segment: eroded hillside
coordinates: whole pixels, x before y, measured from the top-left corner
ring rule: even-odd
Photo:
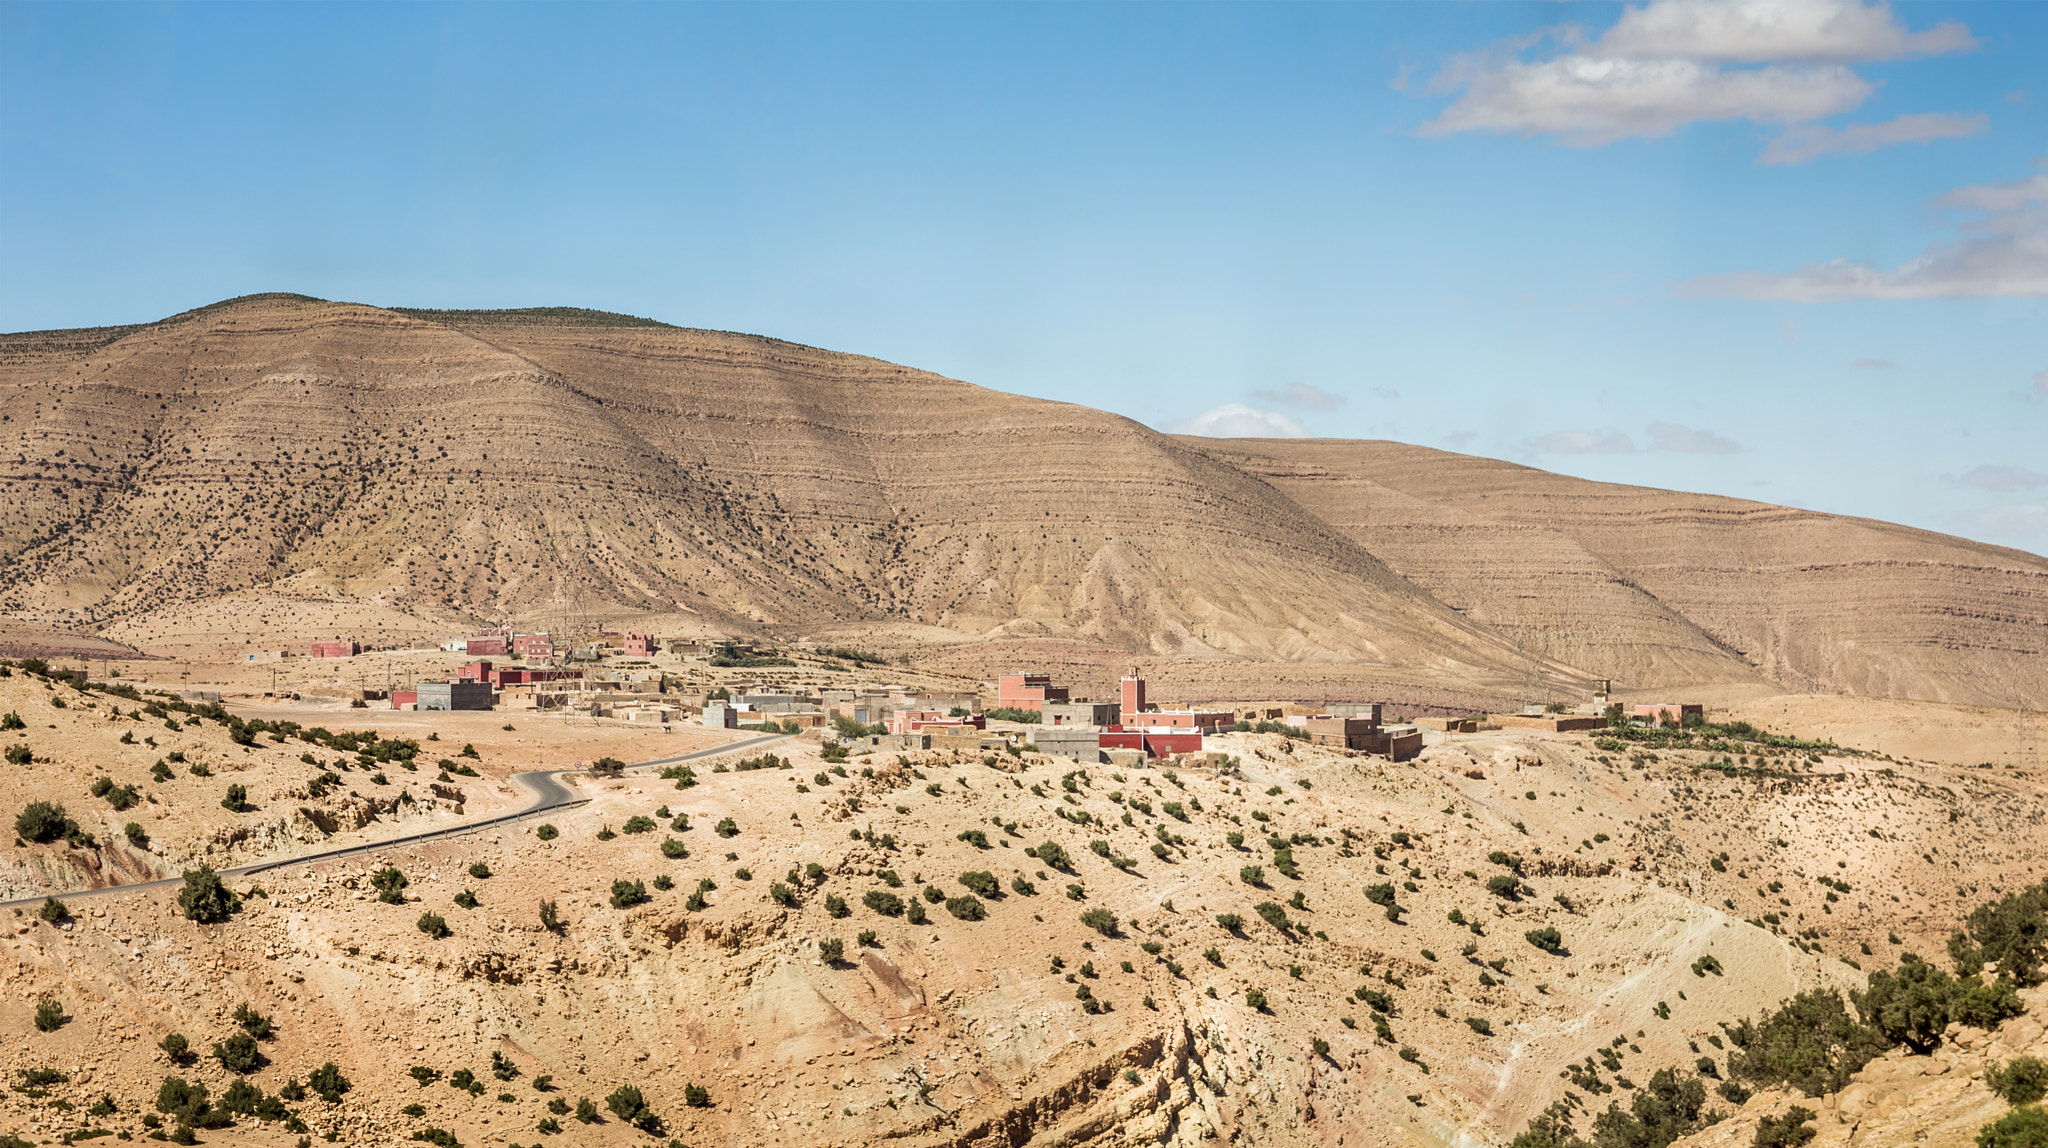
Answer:
[[[2037,880],[2044,842],[2037,780],[1738,737],[1595,744],[1583,737],[1496,733],[1464,736],[1402,764],[1254,733],[1219,737],[1222,768],[1084,766],[1035,754],[866,754],[836,765],[798,738],[669,771],[578,783],[589,804],[484,832],[234,881],[243,908],[216,925],[184,920],[169,889],[74,901],[68,930],[42,922],[29,904],[0,946],[10,992],[0,1004],[0,1067],[63,1073],[42,1098],[9,1092],[0,1113],[23,1136],[100,1126],[141,1135],[166,1074],[204,1083],[216,1102],[240,1079],[274,1099],[332,1061],[350,1090],[278,1101],[312,1135],[385,1145],[437,1128],[463,1143],[646,1143],[605,1101],[637,1087],[664,1139],[742,1144],[1198,1143],[1211,1135],[1257,1143],[1504,1143],[1564,1092],[1624,1106],[1664,1068],[1696,1078],[1722,1027],[1805,989],[1854,986],[1911,952],[1937,953],[1968,907]],[[87,804],[76,762],[59,760],[19,775],[11,799]],[[244,1004],[275,1023],[253,1072],[233,1073],[207,1051],[233,1036]],[[16,847],[30,872],[85,873],[113,846],[52,841]],[[245,1113],[206,1141],[292,1144],[298,1135]],[[309,772],[282,752],[251,752],[251,793]],[[97,695],[34,714],[61,723],[113,703]],[[157,1046],[176,1031],[198,1055],[175,1067]],[[31,1022],[44,999],[69,1019],[42,1033]],[[485,752],[476,785],[503,773]],[[142,790],[173,799],[184,777]]]

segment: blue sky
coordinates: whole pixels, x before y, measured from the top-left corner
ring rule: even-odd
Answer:
[[[0,4],[0,330],[138,322],[232,295],[280,289],[393,306],[589,306],[865,353],[1015,392],[1108,408],[1162,429],[1389,438],[1501,457],[1593,478],[1701,490],[1897,521],[2048,553],[2048,36],[2048,4],[1870,5],[1848,0],[1649,0],[1640,4],[1305,5],[104,5]]]

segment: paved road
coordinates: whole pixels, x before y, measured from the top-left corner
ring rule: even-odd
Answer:
[[[240,877],[284,868],[360,856],[475,832],[551,811],[587,803],[559,780],[562,776],[586,770],[545,770],[511,774],[511,780],[534,792],[534,800],[520,810],[433,830],[298,857],[268,861],[220,871],[223,878]],[[640,771],[715,756],[784,740],[788,735],[760,736],[685,754],[631,764],[628,771]],[[124,894],[182,885],[181,877],[54,894],[67,902],[89,898]],[[0,903],[0,909],[42,905],[45,894]]]

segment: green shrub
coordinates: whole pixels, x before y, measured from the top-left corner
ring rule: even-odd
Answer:
[[[1047,841],[1037,846],[1033,854],[1038,860],[1049,867],[1062,872],[1073,872],[1072,860],[1062,846],[1052,841]]]
[[[183,885],[176,901],[182,914],[189,919],[201,923],[212,923],[226,920],[238,906],[237,901],[214,870],[205,865],[195,870],[188,870],[183,873]]]
[[[1471,1030],[1480,1035],[1487,1036],[1493,1035],[1489,1019],[1475,1017],[1466,1017],[1465,1022]]]
[[[53,896],[48,896],[36,915],[42,920],[53,925],[60,925],[71,920],[72,916],[66,904]]]
[[[614,909],[624,909],[647,901],[649,897],[643,882],[636,880],[617,879],[611,885],[609,901]]]
[[[694,1082],[686,1083],[684,1091],[686,1106],[700,1108],[710,1107],[711,1103],[708,1091]]]
[[[948,912],[957,919],[969,921],[979,921],[986,918],[986,910],[982,901],[973,895],[965,895],[960,897],[946,899],[945,904]]]
[[[39,801],[27,805],[15,818],[15,832],[20,837],[33,843],[47,843],[69,835],[76,828],[75,823],[68,818],[62,805]]]
[[[968,842],[979,849],[987,849],[991,847],[985,832],[980,829],[969,829],[958,834],[956,839]]]
[[[850,915],[850,908],[844,898],[836,894],[828,894],[825,902],[825,906],[828,916],[837,919]]]
[[[652,831],[656,826],[656,822],[651,818],[641,815],[635,815],[627,820],[622,828],[625,833],[634,834]]]
[[[1255,912],[1270,925],[1284,933],[1291,934],[1294,924],[1287,916],[1283,907],[1275,902],[1267,901],[1255,905]]]
[[[1729,1076],[1765,1087],[1783,1083],[1814,1097],[1841,1090],[1856,1071],[1885,1050],[1882,1038],[1851,1016],[1839,992],[1830,989],[1801,992],[1758,1021],[1743,1020],[1724,1029],[1735,1049],[1728,1058]]]
[[[326,1063],[308,1075],[308,1086],[326,1102],[330,1104],[338,1103],[341,1095],[351,1090],[352,1084],[339,1070],[332,1061]]]
[[[818,945],[820,958],[829,966],[835,966],[843,962],[844,954],[844,941],[839,938],[826,938],[819,940]]]
[[[1261,989],[1251,988],[1246,991],[1245,997],[1248,1007],[1261,1012],[1266,1010],[1268,1003],[1266,996]]]
[[[680,859],[687,856],[687,848],[683,842],[673,837],[668,837],[663,840],[660,846],[660,850],[664,857],[672,859]]]
[[[416,923],[418,929],[433,939],[443,939],[453,934],[443,917],[435,913],[429,912],[422,915]]]
[[[1547,926],[1540,929],[1525,932],[1525,939],[1532,945],[1547,952],[1556,953],[1562,949],[1562,936],[1556,928]]]
[[[271,1018],[264,1016],[245,1002],[237,1005],[232,1014],[232,1019],[254,1038],[267,1039],[273,1034],[274,1026]]]
[[[559,836],[559,830],[551,824],[544,823],[537,826],[535,830],[536,837],[543,841],[553,840]]]
[[[992,899],[1000,896],[1000,882],[993,874],[985,871],[968,871],[960,874],[959,883],[978,895]]]
[[[42,1032],[53,1032],[59,1029],[72,1018],[66,1015],[60,1002],[53,997],[44,997],[38,1001],[33,1020],[35,1028]]]
[[[1816,1115],[1812,1110],[1795,1105],[1780,1117],[1766,1116],[1760,1118],[1755,1133],[1753,1143],[1757,1148],[1797,1148],[1818,1136],[1817,1130],[1810,1123]]]
[[[777,904],[789,908],[795,904],[796,898],[793,890],[787,885],[780,882],[772,883],[769,890],[770,897]]]
[[[892,917],[901,915],[904,910],[904,904],[901,898],[895,894],[877,889],[868,891],[863,897],[863,904],[876,913]]]
[[[405,904],[405,890],[409,884],[409,879],[397,868],[388,866],[372,875],[371,883],[378,893],[377,900],[382,903],[397,904]]]
[[[1085,910],[1080,915],[1081,923],[1107,937],[1112,937],[1117,934],[1119,922],[1115,914],[1105,909],[1097,907]]]
[[[214,1044],[212,1052],[226,1070],[240,1074],[255,1072],[261,1065],[263,1058],[255,1038],[246,1032],[240,1032],[231,1035],[226,1041]]]
[[[729,817],[721,819],[715,826],[714,831],[719,837],[729,839],[739,834],[739,830],[734,819]]]
[[[1984,1078],[1988,1088],[2008,1103],[2016,1106],[2038,1102],[2048,1093],[2048,1062],[2034,1056],[2021,1056],[2006,1064],[1993,1064],[1987,1068]]]
[[[1979,973],[1988,963],[1998,965],[2000,979],[2010,979],[2023,986],[2041,983],[2043,963],[2048,963],[2048,880],[1975,908],[1966,920],[1964,929],[1953,934],[1947,947],[1961,977]]]
[[[623,1084],[606,1098],[606,1107],[618,1118],[627,1124],[644,1129],[651,1129],[656,1123],[655,1113],[646,1102],[640,1088]]]
[[[2015,1108],[1998,1120],[1981,1129],[1976,1138],[1977,1148],[2043,1148],[2048,1145],[2048,1111],[2036,1104]]]

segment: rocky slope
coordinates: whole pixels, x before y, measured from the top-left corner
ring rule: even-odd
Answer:
[[[1464,736],[1404,765],[1254,734],[1218,738],[1231,768],[1085,768],[1039,755],[870,754],[835,771],[808,742],[773,747],[792,767],[740,769],[742,753],[697,766],[692,784],[645,775],[582,783],[590,804],[548,818],[366,857],[267,872],[227,923],[193,925],[162,890],[77,902],[68,930],[22,913],[0,938],[0,1071],[56,1070],[69,1080],[0,1095],[0,1130],[43,1140],[97,1126],[138,1135],[167,1073],[205,1082],[216,1099],[237,1078],[204,1052],[236,1031],[232,1010],[246,1004],[276,1022],[251,1082],[272,1095],[331,1060],[354,1086],[336,1101],[291,1101],[311,1136],[386,1146],[438,1127],[463,1143],[648,1143],[603,1106],[622,1084],[641,1088],[665,1138],[746,1145],[1072,1143],[1501,1144],[1566,1088],[1565,1067],[1612,1055],[1597,1075],[1624,1096],[1661,1067],[1692,1069],[1695,1044],[1807,987],[1850,984],[1905,951],[1934,952],[1969,905],[2035,880],[2045,845],[2038,778],[1855,755],[1754,747],[1605,751],[1582,737],[1497,733]],[[15,674],[3,686],[42,725],[98,730],[108,700]],[[15,778],[8,798],[89,806],[83,742]],[[170,811],[152,835],[188,855],[224,813],[184,799],[185,777],[135,785]],[[18,845],[24,871],[111,875],[108,846]],[[282,751],[255,750],[240,775],[265,799],[308,771]],[[220,1143],[295,1144],[296,1134],[249,1118],[200,1136]],[[407,875],[403,904],[380,902],[369,878],[387,864]],[[469,739],[458,715],[411,715],[446,744]],[[487,747],[469,787],[488,792],[510,767]],[[156,1045],[174,1031],[203,1055],[173,1067]],[[71,1019],[45,1033],[30,1023],[45,998]],[[1525,888],[1506,896],[1486,883],[1513,873]],[[577,1125],[573,1105],[587,1098],[600,1121]],[[421,930],[425,913],[445,919],[448,937]],[[1554,952],[1524,935],[1557,928]],[[465,1068],[482,1090],[449,1086]]]

